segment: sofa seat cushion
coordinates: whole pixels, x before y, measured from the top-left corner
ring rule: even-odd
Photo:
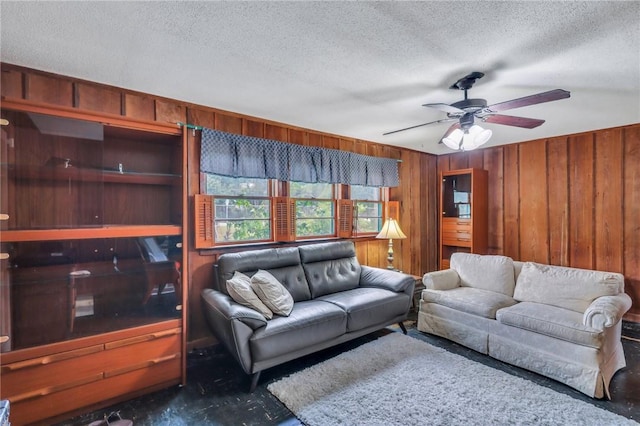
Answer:
[[[515,287],[514,298],[519,301],[541,303],[572,310],[583,314],[594,299],[603,296],[612,296],[624,291],[624,275],[617,273],[589,270],[574,268],[540,264],[532,262],[526,262],[522,268]]]
[[[486,290],[470,287],[460,287],[450,290],[439,290],[425,289],[422,293],[422,300],[426,302],[439,304],[456,310],[490,319],[496,319],[496,312],[500,309],[511,306],[517,303],[513,298],[504,294]]]
[[[451,269],[455,269],[460,278],[460,285],[464,287],[472,287],[504,294],[511,297],[513,295],[515,284],[515,273],[513,261],[510,257],[495,255],[482,255],[459,252],[452,254],[450,262]]]
[[[251,353],[254,361],[269,359],[280,355],[307,347],[341,336],[346,331],[347,317],[346,312],[334,304],[315,300],[309,300],[295,303],[291,312],[288,317],[275,316],[263,327],[255,331],[250,340]]]
[[[496,315],[497,321],[503,324],[527,330],[580,345],[596,348],[600,348],[603,340],[603,332],[583,325],[581,314],[571,310],[544,304],[529,302],[522,302],[513,306],[499,310]]]
[[[350,332],[360,330],[386,322],[398,316],[405,315],[410,303],[410,296],[404,293],[397,293],[386,289],[369,287],[361,287],[355,289],[344,291],[323,296],[317,299],[325,302],[329,302],[346,312],[347,318],[347,331]]]

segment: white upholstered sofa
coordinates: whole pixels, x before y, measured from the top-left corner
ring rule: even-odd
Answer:
[[[426,289],[422,291],[417,326],[418,330],[443,337],[500,360],[538,373],[564,383],[592,397],[610,398],[608,386],[616,371],[626,366],[621,340],[621,319],[631,306],[631,299],[624,291],[624,278],[622,274],[514,261],[510,257],[456,253],[451,256],[451,269],[428,273],[422,278]]]

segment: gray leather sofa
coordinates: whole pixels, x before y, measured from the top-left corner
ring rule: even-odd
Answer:
[[[255,390],[261,371],[294,359],[367,334],[397,322],[406,334],[402,321],[406,319],[411,304],[415,281],[411,276],[394,271],[360,265],[357,259],[354,245],[350,240],[293,247],[248,251],[223,254],[218,258],[216,287],[203,290],[202,297],[206,319],[213,333],[239,363],[246,373],[252,375],[250,391]],[[288,317],[275,315],[270,321],[257,311],[237,303],[226,292],[226,282],[237,270],[251,277],[259,269],[267,270],[290,292],[294,300],[293,309]]]

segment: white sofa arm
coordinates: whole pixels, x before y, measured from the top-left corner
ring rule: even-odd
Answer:
[[[603,296],[596,299],[592,302],[583,314],[583,325],[602,331],[605,327],[611,327],[617,324],[621,320],[623,315],[629,310],[632,304],[631,297],[624,292],[614,296]]]
[[[441,290],[450,290],[460,286],[460,278],[457,272],[453,269],[443,270],[425,273],[423,277],[423,282],[426,289]]]

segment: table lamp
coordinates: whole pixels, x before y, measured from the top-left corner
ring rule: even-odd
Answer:
[[[387,269],[396,270],[393,265],[393,239],[403,239],[407,237],[402,231],[398,223],[395,219],[391,218],[387,218],[381,230],[375,238],[382,239],[389,239],[388,248],[388,254],[387,258],[388,264]]]

